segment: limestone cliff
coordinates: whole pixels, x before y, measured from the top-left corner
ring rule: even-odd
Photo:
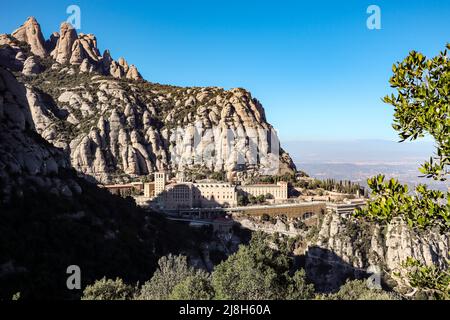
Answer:
[[[129,65],[125,59],[113,60],[108,50],[100,56],[95,35],[78,33],[67,23],[62,24],[59,33],[52,34],[51,39],[44,41],[40,34],[39,24],[33,19],[29,19],[19,30],[10,35],[0,36],[0,64],[19,71],[18,76],[28,85],[27,96],[36,130],[44,139],[66,151],[74,168],[88,176],[102,182],[125,181],[162,169],[181,170],[198,166],[210,171],[226,171],[232,174],[240,171],[246,174],[257,174],[267,172],[273,174],[295,172],[295,167],[288,154],[281,149],[274,130],[266,120],[263,106],[244,89],[226,90],[214,87],[197,87],[187,88],[156,84],[144,81],[134,65]],[[30,27],[38,33],[35,37],[28,36]],[[31,47],[28,51],[24,43]]]
[[[426,266],[434,265],[442,269],[449,268],[448,262],[450,258],[450,233],[441,233],[440,229],[432,230],[417,230],[413,229],[400,219],[395,220],[388,224],[382,225],[352,218],[329,213],[321,218],[317,226],[308,227],[299,220],[288,221],[281,217],[267,221],[262,221],[258,219],[244,216],[236,218],[241,226],[247,229],[273,234],[277,233],[296,239],[295,255],[304,257],[306,271],[309,279],[314,282],[317,290],[327,292],[337,290],[348,278],[366,278],[375,272],[379,272],[381,282],[401,293],[406,294],[413,291],[407,281],[406,270],[402,265],[410,256]]]
[[[406,281],[405,270],[402,265],[409,256],[426,265],[433,265],[443,268],[448,268],[448,259],[450,259],[450,233],[441,233],[439,229],[435,230],[416,230],[411,228],[402,219],[394,220],[383,227],[378,224],[366,222],[352,218],[345,218],[336,214],[329,214],[324,217],[317,236],[308,245],[306,252],[306,270],[310,277],[316,280],[316,285],[319,289],[326,290],[334,289],[341,284],[346,277],[357,277],[371,273],[376,269],[368,270],[371,266],[379,269],[382,279],[402,293],[410,292],[410,287]]]

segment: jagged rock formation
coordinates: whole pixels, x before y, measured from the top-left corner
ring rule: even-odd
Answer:
[[[314,280],[317,288],[324,291],[334,290],[340,286],[346,278],[366,276],[376,269],[368,270],[370,266],[378,268],[384,280],[401,293],[406,293],[411,288],[406,281],[405,270],[402,265],[409,256],[426,265],[435,265],[441,268],[449,268],[447,260],[450,259],[450,233],[441,234],[439,230],[429,230],[423,231],[413,230],[401,219],[395,220],[385,226],[374,223],[365,222],[351,218],[345,218],[336,214],[328,214],[324,218],[317,236],[309,242],[305,253],[306,257],[306,270],[309,277]]]
[[[37,132],[48,141],[70,154],[71,163],[77,170],[101,182],[121,181],[163,169],[182,170],[195,166],[200,166],[212,171],[235,172],[241,170],[253,175],[276,166],[277,173],[293,172],[295,167],[288,154],[278,149],[279,142],[269,135],[275,131],[266,120],[263,106],[244,89],[225,90],[213,87],[199,88],[185,88],[154,84],[143,81],[136,67],[128,64],[125,59],[113,60],[108,50],[100,56],[95,35],[78,33],[67,23],[62,23],[59,33],[54,33],[46,43],[40,35],[40,27],[34,19],[29,19],[15,34],[31,46],[31,53],[14,42],[19,40],[7,35],[0,36],[0,63],[9,67],[15,65],[16,69],[22,67],[23,81],[29,85],[28,100]],[[26,31],[32,27],[38,34],[31,38]],[[35,51],[46,57],[40,61],[33,55]],[[41,70],[40,65],[44,65],[46,70]]]
[[[50,54],[53,59],[57,62],[61,64],[65,64],[69,62],[72,55],[72,48],[77,36],[76,32],[70,24],[66,23],[61,23],[60,31],[57,37],[57,40],[55,48]]]
[[[11,34],[13,37],[20,41],[26,42],[30,45],[32,53],[38,56],[43,57],[47,54],[45,47],[45,43],[40,26],[34,17],[30,17],[24,24]]]
[[[0,37],[0,65],[4,66],[14,71],[23,71],[24,63],[28,56],[28,52],[30,49],[28,43],[26,48],[24,45],[25,43],[18,40],[9,35],[1,34]]]
[[[270,234],[280,234],[296,239],[296,245],[293,253],[298,256],[304,256],[306,272],[310,281],[314,282],[316,289],[322,292],[331,292],[337,290],[347,279],[366,278],[375,272],[379,272],[382,282],[403,295],[413,291],[407,280],[406,271],[402,265],[410,256],[425,265],[433,265],[443,269],[450,267],[448,263],[450,256],[450,233],[441,233],[439,229],[435,230],[413,230],[401,219],[395,220],[388,224],[383,226],[379,224],[328,213],[320,221],[319,225],[307,227],[298,220],[287,220],[280,217],[274,218],[270,221],[263,221],[256,217],[242,216],[234,217],[241,227],[254,231],[260,231]]]
[[[134,65],[129,66],[123,57],[116,62],[112,58],[107,50],[103,56],[101,56],[97,47],[97,41],[95,36],[91,34],[77,33],[75,29],[67,22],[62,23],[59,32],[54,32],[47,41],[44,38],[40,26],[34,17],[29,17],[25,23],[10,35],[4,34],[0,34],[0,45],[7,45],[11,47],[17,47],[19,43],[27,43],[30,47],[30,53],[41,58],[49,56],[56,62],[61,65],[80,65],[86,58],[88,66],[87,69],[91,72],[95,71],[106,75],[111,75],[116,78],[124,78],[134,80],[143,80],[137,69]]]

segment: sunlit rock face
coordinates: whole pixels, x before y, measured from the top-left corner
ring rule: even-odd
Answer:
[[[336,214],[327,214],[324,218],[316,239],[308,244],[306,252],[306,270],[310,277],[315,280],[317,287],[324,291],[332,290],[338,288],[346,278],[361,277],[365,278],[378,272],[383,281],[391,280],[390,286],[394,283],[398,290],[412,290],[407,282],[406,270],[402,265],[410,256],[425,265],[435,265],[441,268],[448,268],[448,259],[450,259],[450,233],[442,233],[439,229],[435,230],[420,231],[414,230],[401,219],[394,220],[390,223],[384,226],[374,223],[367,223],[348,218],[344,218]]]
[[[226,90],[216,87],[186,88],[155,84],[143,80],[136,66],[129,64],[123,57],[115,61],[107,49],[102,56],[97,47],[97,38],[91,34],[78,33],[68,22],[62,23],[59,32],[54,32],[46,42],[43,38],[39,26],[35,19],[31,18],[11,35],[0,35],[0,64],[22,70],[23,81],[26,85],[26,96],[36,131],[50,143],[62,149],[69,155],[72,166],[85,175],[99,182],[125,181],[163,169],[176,171],[197,167],[212,171],[226,171],[232,175],[281,174],[295,172],[295,167],[288,154],[281,150],[275,129],[267,122],[262,104],[243,89]]]

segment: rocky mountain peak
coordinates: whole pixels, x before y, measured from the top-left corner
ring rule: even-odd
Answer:
[[[72,52],[74,45],[75,40],[77,40],[77,34],[75,29],[68,23],[64,21],[60,27],[59,37],[56,44],[55,49],[51,53],[51,57],[57,62],[61,64],[66,64],[71,60]]]
[[[47,53],[45,46],[45,41],[39,24],[34,17],[29,17],[24,24],[12,33],[12,36],[18,40],[26,42],[30,45],[32,53],[38,56],[44,57]]]
[[[16,55],[21,42],[29,44],[31,53],[42,58],[49,56],[57,63],[61,65],[70,65],[79,66],[83,63],[83,72],[95,72],[105,75],[110,75],[117,79],[143,80],[135,65],[129,65],[125,59],[121,58],[117,61],[113,60],[107,49],[102,56],[97,46],[97,39],[95,35],[82,33],[77,34],[77,32],[70,23],[66,22],[61,23],[59,32],[53,32],[47,40],[44,39],[39,23],[34,17],[29,17],[25,23],[10,35],[6,34],[0,35],[0,45],[6,45],[17,48],[14,51]],[[15,65],[19,69],[23,68],[23,63],[27,57],[19,61],[12,61],[16,57],[11,57],[12,51],[7,58],[11,60],[8,65],[10,66]]]

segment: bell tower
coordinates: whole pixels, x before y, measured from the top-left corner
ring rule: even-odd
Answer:
[[[155,172],[154,177],[154,182],[155,196],[157,196],[163,192],[164,192],[166,183],[166,180],[167,176],[165,172]]]

